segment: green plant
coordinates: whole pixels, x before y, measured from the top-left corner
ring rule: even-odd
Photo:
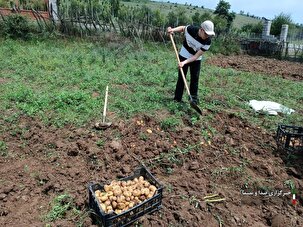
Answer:
[[[144,141],[147,141],[148,137],[146,134],[141,132],[139,135],[139,138]]]
[[[8,152],[6,143],[4,141],[0,141],[0,156],[3,156],[4,157],[8,155]]]
[[[284,185],[288,187],[291,191],[292,194],[296,194],[296,190],[294,181],[290,179],[288,181],[287,179],[284,183]]]
[[[180,124],[178,119],[177,119],[174,117],[169,117],[165,119],[160,122],[161,128],[164,130],[172,129],[179,125]]]
[[[103,148],[105,144],[105,140],[103,139],[99,139],[96,143],[98,147]]]
[[[4,34],[8,37],[13,38],[28,39],[30,36],[30,27],[29,22],[27,18],[21,15],[17,14],[12,14],[8,16],[7,16],[4,22],[4,26],[3,31],[4,29]]]
[[[74,206],[72,197],[68,194],[63,194],[58,196],[53,200],[51,209],[47,215],[46,213],[46,220],[51,222],[64,217],[69,210],[73,209],[76,211],[77,211]]]

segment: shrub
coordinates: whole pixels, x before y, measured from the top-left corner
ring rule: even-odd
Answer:
[[[211,52],[215,54],[218,53],[225,54],[223,55],[239,54],[241,50],[240,44],[238,40],[230,34],[226,35],[221,35],[213,39],[213,43],[211,48]]]
[[[4,33],[7,37],[14,38],[28,39],[30,36],[30,28],[28,19],[18,14],[14,14],[7,16],[5,20],[3,26],[4,24],[3,31]]]

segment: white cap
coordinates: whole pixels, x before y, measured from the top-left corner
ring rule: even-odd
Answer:
[[[211,36],[215,36],[214,27],[214,25],[212,21],[208,20],[204,21],[202,24],[201,22],[201,27],[205,32],[207,35]]]

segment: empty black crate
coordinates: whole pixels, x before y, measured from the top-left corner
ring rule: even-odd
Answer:
[[[284,149],[288,151],[303,151],[303,127],[294,126],[284,125],[279,125],[277,130],[276,139],[277,145],[279,149]]]
[[[100,226],[106,226],[104,227],[113,226],[127,226],[132,223],[145,214],[153,212],[160,209],[162,205],[162,199],[163,187],[144,166],[142,166],[133,172],[135,173],[131,176],[119,180],[124,181],[131,180],[137,177],[142,176],[150,183],[157,187],[157,191],[153,197],[144,201],[130,209],[120,214],[112,213],[106,214],[101,208],[98,200],[95,195],[95,191],[98,190],[104,191],[104,185],[97,183],[90,183],[88,187],[89,195],[89,206],[92,211],[92,217],[95,222]]]

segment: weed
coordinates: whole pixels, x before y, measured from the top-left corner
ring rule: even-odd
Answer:
[[[209,141],[213,136],[214,135],[216,134],[216,129],[210,126],[207,126],[207,128],[203,128],[201,131],[201,133],[203,137],[206,141]]]
[[[72,197],[68,194],[65,194],[57,196],[54,200],[53,200],[51,209],[47,215],[46,213],[46,220],[51,222],[64,217],[66,214],[68,210],[74,209],[74,211],[77,211],[74,206]]]
[[[144,133],[141,132],[139,135],[139,138],[144,141],[147,141],[148,140],[148,136]]]
[[[194,125],[198,122],[199,118],[195,116],[194,116],[192,117],[191,118],[191,124]]]
[[[290,179],[288,181],[287,179],[284,183],[285,187],[286,186],[291,190],[292,194],[296,194],[296,190],[294,181]]]
[[[171,193],[172,193],[173,189],[173,186],[170,184],[169,183],[166,187],[168,192]]]
[[[103,139],[99,139],[96,143],[97,146],[101,148],[103,148],[105,144],[105,140]]]
[[[8,149],[6,143],[4,141],[0,141],[0,156],[6,157],[7,155],[8,157]]]
[[[167,167],[166,170],[167,175],[168,174],[172,174],[174,172],[173,168]]]
[[[174,117],[169,117],[165,119],[160,122],[161,128],[164,130],[173,129],[180,124],[179,120]]]

